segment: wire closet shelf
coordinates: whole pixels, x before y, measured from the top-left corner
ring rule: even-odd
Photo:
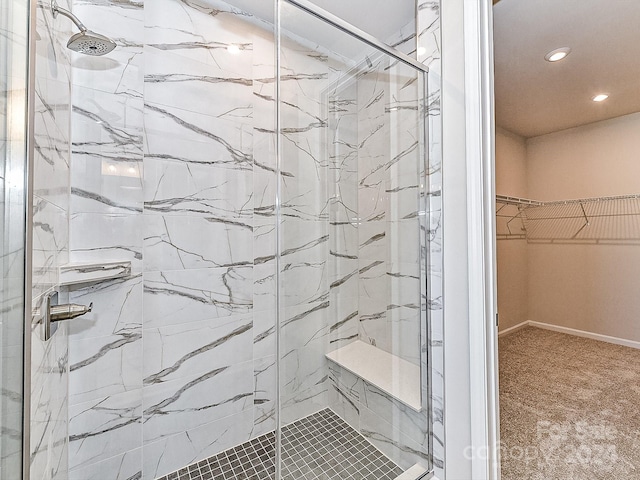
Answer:
[[[499,195],[496,196],[496,227],[498,240],[525,240],[529,243],[582,243],[605,244],[640,244],[640,194],[591,198],[545,202],[522,198]]]

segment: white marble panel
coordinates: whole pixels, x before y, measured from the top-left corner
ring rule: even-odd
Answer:
[[[144,385],[151,385],[164,383],[200,373],[213,368],[224,367],[234,364],[247,362],[252,359],[253,341],[252,314],[238,316],[226,317],[223,323],[218,319],[144,330]]]
[[[364,222],[358,225],[357,229],[359,249],[358,250],[358,257],[361,263],[361,267],[369,264],[373,261],[382,261],[387,262],[389,259],[389,247],[387,235],[388,223],[381,221],[375,221],[371,222]]]
[[[152,46],[145,51],[145,100],[154,104],[203,113],[222,119],[246,124],[250,123],[253,113],[253,81],[251,76],[253,53],[251,43],[244,43],[240,51],[231,53],[226,49],[211,52],[211,63],[202,63],[182,55],[178,51],[170,49],[179,45],[165,45],[166,49]],[[228,64],[234,70],[225,70],[216,62],[219,58],[223,65]],[[220,29],[211,31],[212,36],[224,31]]]
[[[145,106],[145,122],[146,143],[145,158],[186,161],[192,164],[212,164],[240,170],[252,170],[253,166],[251,154],[253,143],[251,127],[245,123],[222,119],[200,112],[193,112],[147,102]]]
[[[195,375],[186,376],[173,381],[146,386],[143,393],[144,413],[144,427],[143,436],[145,444],[157,441],[246,410],[253,411],[254,379],[253,360],[243,363],[214,368]]]
[[[359,308],[359,300],[358,296],[347,296],[338,291],[332,291],[330,297],[330,312],[327,319],[329,328],[329,341],[328,350],[329,352],[341,347],[359,338],[360,325]]]
[[[69,259],[68,250],[69,245],[68,230],[68,215],[66,211],[41,198],[34,196],[33,215],[33,230],[32,263],[33,275],[32,279],[33,287],[33,297],[37,297],[56,285],[59,265],[67,263]]]
[[[75,341],[99,337],[110,337],[117,336],[122,333],[139,331],[142,326],[142,301],[143,287],[141,273],[134,276],[105,281],[88,285],[77,285],[69,286],[69,300],[74,303],[86,305],[93,302],[94,306],[93,311],[81,317],[68,322],[70,333],[70,341],[73,345]]]
[[[245,169],[243,165],[250,161],[250,155],[231,146],[227,141],[220,138],[227,155],[232,156],[227,160],[236,164],[237,169],[224,160],[225,165],[217,166],[218,160],[213,156],[213,164],[201,164],[190,162],[166,160],[145,155],[144,167],[145,171],[145,212],[165,214],[183,214],[208,216],[250,228],[253,211],[251,170]],[[190,149],[201,147],[208,148],[209,144],[196,143],[190,145]],[[242,129],[233,127],[240,137],[245,133]],[[150,143],[149,148],[158,145]],[[161,158],[167,152],[160,152]]]
[[[123,95],[116,95],[86,88],[74,87],[73,122],[73,153],[71,176],[72,207],[74,212],[117,213],[137,213],[142,212],[143,201],[142,178],[142,99]]]
[[[236,60],[238,55],[251,46],[252,30],[256,27],[248,21],[250,17],[245,13],[241,12],[222,2],[214,0],[204,1],[193,1],[177,3],[170,0],[155,0],[145,5],[145,44],[154,49],[178,54],[217,69],[236,73],[247,77],[251,76],[251,64]],[[231,44],[238,49],[227,49]]]
[[[141,421],[142,409],[140,389],[121,394],[107,397],[75,405],[69,408],[69,441],[70,465],[71,469],[76,469],[134,450],[140,446],[142,425]]]
[[[362,379],[347,370],[332,362],[329,365],[329,385],[328,398],[330,408],[354,428],[360,430],[360,412],[361,406],[360,402],[363,394],[364,383]]]
[[[144,215],[144,267],[146,271],[191,269],[240,266],[253,264],[253,233],[250,227],[232,222],[224,222],[215,217],[179,215]]]
[[[418,271],[420,264],[420,248],[423,241],[421,237],[424,233],[421,229],[419,217],[408,220],[404,220],[396,222],[389,222],[387,225],[387,239],[389,247],[389,260],[394,263],[409,265],[413,265],[412,270]]]
[[[152,105],[145,109],[145,160],[170,160],[183,163],[187,166],[212,166],[211,172],[223,177],[231,173],[225,173],[224,169],[252,172],[253,168],[251,156],[252,142],[249,128],[236,122],[217,120],[213,117],[177,111],[175,115],[162,107]],[[182,119],[186,114],[195,118]],[[216,123],[222,127],[217,128]]]
[[[61,325],[56,334],[46,343],[42,342],[38,336],[34,334],[32,343],[36,350],[32,360],[31,399],[31,473],[39,478],[57,480],[66,478],[68,467],[68,442],[67,419],[68,401],[67,390],[68,386],[67,363],[68,354],[66,325]]]
[[[327,263],[322,261],[317,262],[293,263],[283,263],[280,278],[280,293],[283,306],[288,307],[313,303],[324,302],[327,300],[329,293],[327,278]]]
[[[326,406],[327,376],[327,361],[325,356],[328,346],[328,331],[327,318],[329,301],[318,304],[302,305],[285,309],[285,317],[281,324],[281,357],[280,366],[281,390],[285,422],[289,422],[318,410]]]
[[[163,326],[181,324],[251,312],[253,305],[252,293],[253,287],[253,267],[230,267],[226,268],[169,271],[161,272],[147,272],[144,276],[144,298],[145,328],[157,328]]]
[[[361,260],[359,287],[360,338],[366,342],[384,349],[388,349],[386,342],[388,338],[387,309],[389,298],[387,271],[387,264],[380,260],[374,260],[366,263]]]
[[[253,307],[255,312],[260,312],[260,315],[274,316],[276,307],[276,266],[274,260],[266,264],[262,264],[256,263],[253,268],[254,274]],[[260,316],[256,314],[256,317]]]
[[[92,263],[102,261],[130,261],[132,265],[132,272],[137,273],[142,271],[142,252],[143,248],[142,229],[142,223],[140,217],[135,214],[110,214],[88,213],[74,213],[71,218],[72,231],[71,235],[71,262],[76,263]]]
[[[276,404],[278,392],[277,379],[276,375],[277,371],[276,355],[254,359],[254,429],[251,436],[255,437],[275,430],[277,426],[276,419]]]
[[[78,338],[72,338],[72,346],[69,358],[70,380],[69,397],[72,405],[103,398],[110,395],[114,395],[141,389],[142,347],[142,331],[139,326],[121,330],[116,334],[104,337]]]
[[[34,144],[33,193],[64,210],[68,210],[69,204],[68,190],[69,186],[69,102],[70,88],[68,83],[49,79],[40,76],[36,80],[34,107],[34,133],[33,140]]]
[[[360,402],[365,407],[390,423],[407,437],[412,440],[426,452],[428,448],[429,434],[429,421],[425,410],[418,412],[404,404],[370,383],[364,382]]]
[[[142,97],[143,73],[143,38],[144,34],[143,23],[145,13],[142,0],[131,0],[124,2],[110,0],[106,1],[88,0],[73,0],[73,12],[86,22],[87,27],[113,39],[118,46],[107,56],[94,57],[73,53],[72,59],[73,73],[73,84],[113,94]]]
[[[140,479],[142,476],[142,447],[140,447],[112,457],[102,461],[82,467],[71,469],[69,473],[69,480],[104,480],[105,472],[108,472],[110,479],[117,480],[127,480]]]
[[[358,259],[330,258],[329,267],[329,279],[331,292],[337,297],[357,297],[359,292],[359,263]]]
[[[422,446],[404,435],[402,431],[366,407],[362,407],[360,411],[360,417],[361,433],[388,457],[393,459],[401,468],[406,469],[418,463],[424,464],[429,462],[429,456]]]
[[[167,437],[153,443],[147,444],[143,447],[143,480],[152,480],[166,474],[240,444],[250,438],[253,427],[253,410],[249,409],[208,424],[202,424],[188,431]]]

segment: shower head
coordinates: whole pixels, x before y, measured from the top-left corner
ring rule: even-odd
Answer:
[[[102,56],[112,51],[117,45],[109,38],[103,35],[93,32],[89,30],[85,30],[73,35],[69,40],[67,44],[68,48],[74,51],[88,55],[95,56]]]
[[[80,20],[72,13],[58,6],[55,0],[52,0],[51,5],[54,18],[60,13],[70,19],[80,30],[80,32],[72,36],[67,43],[67,47],[74,51],[88,55],[95,56],[102,56],[112,51],[116,46],[115,42],[106,36],[88,30]]]

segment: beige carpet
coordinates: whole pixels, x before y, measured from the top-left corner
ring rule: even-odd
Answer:
[[[640,350],[605,343],[530,327],[501,338],[499,342],[502,473],[502,480],[525,480],[640,479]]]

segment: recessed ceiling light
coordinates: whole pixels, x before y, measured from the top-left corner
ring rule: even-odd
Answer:
[[[561,60],[565,58],[572,50],[568,47],[563,47],[551,51],[545,55],[545,59],[550,62],[556,62]]]
[[[601,102],[607,99],[610,96],[607,94],[600,94],[595,96],[591,99],[595,102]]]

